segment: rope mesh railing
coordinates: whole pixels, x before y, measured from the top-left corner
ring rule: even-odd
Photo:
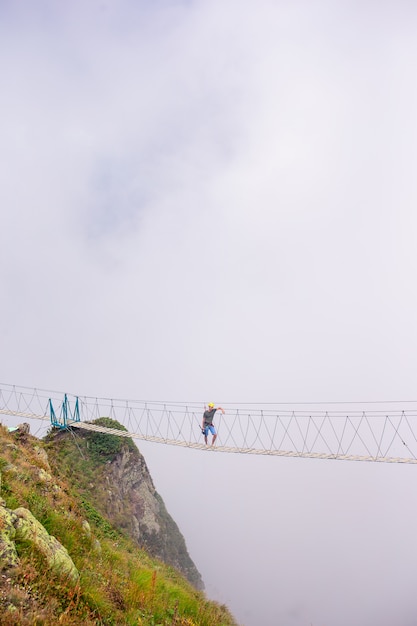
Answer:
[[[78,396],[4,384],[0,384],[0,416],[8,416],[28,420],[42,420],[56,427],[65,428],[71,427],[97,431],[135,439],[209,451],[294,457],[417,464],[417,402],[368,403],[365,408],[358,403],[334,403],[333,407],[316,403],[309,406],[305,404],[290,406],[281,404],[247,408],[237,403],[223,405],[226,410],[225,415],[216,412],[215,420],[218,436],[215,446],[205,445],[200,429],[205,404],[199,403],[123,400]],[[128,431],[109,428],[93,423],[100,417],[108,417],[121,423]]]

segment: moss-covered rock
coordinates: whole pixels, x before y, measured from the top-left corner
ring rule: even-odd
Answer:
[[[0,569],[4,571],[19,564],[19,557],[15,542],[22,541],[35,547],[44,558],[47,564],[56,575],[66,578],[72,582],[77,582],[79,576],[75,566],[65,547],[54,537],[50,535],[37,519],[32,514],[29,510],[21,507],[13,511],[0,504]]]
[[[51,570],[58,575],[66,578],[75,584],[78,581],[79,575],[75,566],[65,547],[54,537],[50,535],[42,525],[32,514],[27,508],[19,507],[14,512],[15,518],[15,539],[27,542],[33,545],[42,554]]]
[[[48,483],[52,482],[52,476],[42,468],[40,468],[38,473],[39,479],[41,482]]]
[[[0,569],[3,571],[18,565],[19,560],[14,540],[16,535],[15,524],[17,520],[17,516],[11,511],[4,506],[0,505]]]
[[[39,464],[43,466],[46,471],[50,472],[51,470],[49,463],[48,457],[46,452],[42,447],[38,446],[34,446],[34,452],[38,461]]]

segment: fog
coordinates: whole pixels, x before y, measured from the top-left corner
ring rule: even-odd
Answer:
[[[2,95],[0,192],[1,382],[85,395],[165,401],[236,403],[414,400],[417,336],[415,320],[416,245],[417,87],[416,7],[410,2],[301,2],[189,0],[71,2],[0,0],[0,54]],[[140,444],[157,488],[184,535],[192,557],[203,576],[209,597],[226,603],[243,626],[393,626],[411,626],[417,622],[417,603],[414,592],[415,526],[414,466],[211,454],[146,443]]]

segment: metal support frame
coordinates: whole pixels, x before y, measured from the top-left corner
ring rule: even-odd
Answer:
[[[62,429],[66,429],[69,425],[69,421],[76,422],[80,422],[79,398],[76,396],[75,402],[74,411],[71,410],[70,404],[68,400],[67,394],[64,394],[64,399],[61,405],[60,416],[58,418],[54,409],[53,404],[51,399],[49,399],[49,408],[51,425],[56,428]]]

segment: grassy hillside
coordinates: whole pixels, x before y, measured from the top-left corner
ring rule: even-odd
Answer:
[[[29,435],[21,436],[10,433],[0,425],[0,507],[5,511],[14,511],[21,507],[28,509],[50,534],[54,536],[67,550],[79,573],[79,579],[75,583],[53,572],[42,553],[27,541],[20,539],[14,541],[20,562],[13,567],[6,567],[7,560],[0,544],[0,624],[5,626],[18,625],[75,625],[212,626],[234,626],[235,622],[226,608],[208,600],[174,569],[151,557],[110,524],[92,503],[84,484],[82,491],[45,456],[45,444]],[[7,529],[0,519],[0,539],[4,540]]]

